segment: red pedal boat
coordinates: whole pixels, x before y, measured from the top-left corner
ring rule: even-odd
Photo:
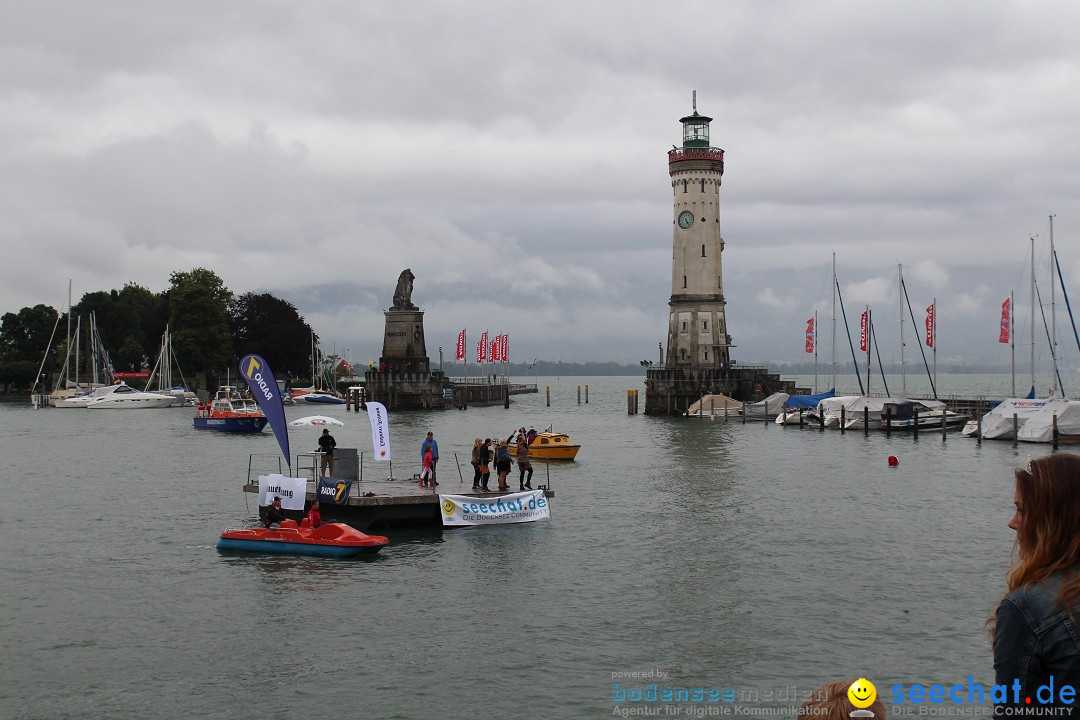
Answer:
[[[363,553],[376,553],[389,543],[385,536],[367,535],[343,523],[328,523],[313,529],[307,525],[306,519],[298,526],[294,520],[286,519],[275,529],[260,528],[227,529],[221,535],[217,546],[218,550],[266,553],[311,555],[334,557],[350,557]]]

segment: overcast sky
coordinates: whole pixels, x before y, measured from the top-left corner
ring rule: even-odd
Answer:
[[[870,304],[885,359],[897,355],[897,263],[901,263],[918,322],[931,299],[938,299],[940,361],[1009,363],[1008,348],[996,343],[1001,301],[1016,290],[1018,333],[1027,336],[1030,237],[1037,234],[1036,259],[1045,300],[1049,302],[1049,212],[1068,287],[1080,298],[1080,9],[1076,2],[758,2],[413,2],[189,0],[185,2],[7,0],[0,9],[0,184],[0,313],[40,303],[61,307],[71,277],[76,296],[133,282],[161,292],[173,271],[209,267],[235,292],[269,291],[294,303],[330,349],[363,361],[380,354],[384,317],[399,273],[408,266],[416,276],[413,301],[424,309],[429,355],[451,354],[457,332],[467,325],[472,346],[482,330],[510,333],[511,360],[636,360],[656,357],[666,333],[671,277],[672,211],[666,151],[681,141],[680,117],[690,112],[692,89],[727,160],[721,201],[728,324],[738,362],[803,360],[804,324],[817,308],[821,325],[829,326],[831,253],[851,319]]]

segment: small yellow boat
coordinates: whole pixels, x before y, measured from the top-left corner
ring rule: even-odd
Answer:
[[[536,434],[529,446],[529,456],[531,460],[560,460],[573,461],[580,449],[580,445],[572,444],[567,434],[547,431]],[[516,458],[517,442],[509,444],[510,453]]]

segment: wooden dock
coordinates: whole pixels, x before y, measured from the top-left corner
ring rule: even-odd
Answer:
[[[344,522],[364,532],[407,527],[442,528],[442,522],[438,493],[485,498],[494,498],[517,492],[512,483],[510,492],[485,492],[472,490],[471,480],[464,482],[443,481],[436,487],[421,487],[415,478],[354,481],[346,505],[332,505],[323,501],[320,509],[324,520]],[[286,515],[300,521],[315,498],[317,483],[309,480],[306,491],[305,512],[286,511]],[[258,495],[259,485],[248,483],[243,486],[243,492]],[[555,492],[548,487],[534,483],[534,488],[545,490],[545,497],[553,497]],[[494,475],[489,484],[498,484]],[[265,508],[260,508],[260,517],[264,516]]]

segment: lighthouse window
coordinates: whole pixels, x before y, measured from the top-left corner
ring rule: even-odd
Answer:
[[[687,323],[688,322],[684,321],[682,323],[682,330],[684,333],[687,329]]]
[[[707,361],[708,361],[708,350],[704,350],[704,360]]]
[[[709,321],[705,320],[703,322],[703,331],[708,331],[708,322]]]
[[[705,245],[703,244],[702,243],[701,256],[702,257],[706,257],[705,249]]]
[[[686,289],[687,287],[687,278],[684,274],[683,281],[683,288]]]
[[[703,178],[701,181],[701,192],[704,193],[705,191],[705,181]]]
[[[683,188],[685,194],[687,192],[688,182],[687,180],[683,180]]]

